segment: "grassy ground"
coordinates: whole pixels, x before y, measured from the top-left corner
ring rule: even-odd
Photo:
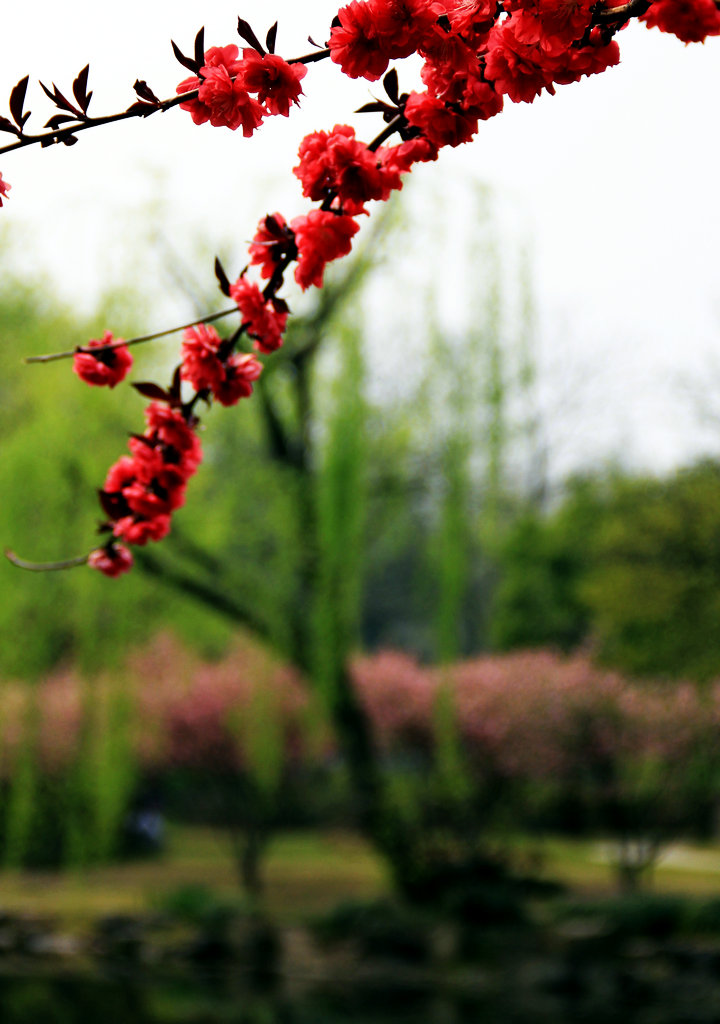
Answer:
[[[0,876],[0,911],[83,919],[104,914],[139,912],[158,905],[165,896],[185,885],[205,885],[220,895],[237,897],[239,892],[229,844],[223,835],[204,828],[175,827],[169,831],[167,852],[162,858],[65,873],[5,873]],[[332,907],[344,899],[372,898],[388,890],[385,870],[370,848],[358,836],[341,832],[297,832],[277,837],[266,860],[267,898],[269,910],[287,922]],[[601,843],[552,838],[528,847],[533,865],[541,865],[544,876],[562,881],[580,892],[613,892],[614,882],[609,849]],[[666,852],[651,881],[656,891],[703,895],[720,893],[720,845],[693,846],[676,845]]]
[[[163,897],[186,885],[204,885],[220,895],[238,898],[240,891],[228,841],[224,835],[208,828],[175,827],[169,830],[166,854],[157,858],[95,868],[54,872],[5,872],[0,875],[0,911],[83,918],[102,914],[135,913],[161,904]],[[356,836],[345,833],[298,832],[278,837],[266,857],[267,900],[270,911],[288,920],[331,907],[343,899],[372,897],[386,889],[384,870],[370,849]]]

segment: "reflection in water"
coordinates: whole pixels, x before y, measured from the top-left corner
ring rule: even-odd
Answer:
[[[487,987],[495,990],[480,997],[451,991],[359,984],[356,979],[344,986],[339,978],[333,984],[292,996],[282,984],[270,991],[249,988],[232,973],[164,977],[108,974],[57,976],[0,975],[0,1021],[4,1024],[262,1024],[579,1024],[712,1024],[720,1020],[719,979],[661,974],[642,980],[626,969],[608,973],[595,969],[593,978],[577,976],[574,980],[546,975],[531,992],[514,988],[511,978]]]

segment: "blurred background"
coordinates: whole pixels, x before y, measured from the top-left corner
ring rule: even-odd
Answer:
[[[636,25],[622,35],[622,67],[487,123],[475,143],[417,171],[393,204],[372,213],[354,255],[336,268],[323,292],[288,296],[294,313],[284,348],[270,359],[253,401],[203,416],[205,460],[164,544],[139,552],[135,572],[115,582],[83,569],[42,576],[0,565],[0,1005],[3,1022],[182,1021],[463,1024],[476,1021],[715,1021],[720,1010],[720,460],[716,171],[719,146],[709,118],[720,81],[716,46],[688,47]],[[218,309],[214,256],[235,276],[260,216],[277,209],[290,218],[305,208],[290,169],[302,134],[348,121],[366,138],[376,129],[348,113],[367,101],[368,88],[318,65],[306,77],[303,110],[249,140],[192,124],[183,112],[85,134],[78,145],[0,157],[13,191],[2,211],[0,539],[33,560],[69,557],[89,549],[98,517],[94,492],[142,419],[143,399],[126,388],[103,394],[82,386],[65,362],[26,367],[23,356],[71,348],[108,329],[127,338]],[[171,15],[130,2],[114,17],[88,4],[7,12],[0,50],[7,93],[24,73],[65,88],[89,59],[98,111],[128,105],[136,76],[166,97],[184,75],[169,51],[170,36],[187,52],[203,20],[208,44],[232,42],[237,12],[223,3],[175,3]],[[279,17],[279,51],[290,56],[325,38],[333,7],[318,0],[297,13],[288,2],[241,11],[261,35]],[[175,364],[177,338],[138,349],[134,379],[165,378]],[[36,84],[27,106],[46,111]]]

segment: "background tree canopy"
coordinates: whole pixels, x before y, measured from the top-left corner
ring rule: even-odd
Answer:
[[[501,649],[550,643],[566,650],[589,640],[600,660],[635,674],[669,677],[685,676],[705,680],[720,672],[720,636],[716,627],[720,610],[720,466],[708,460],[661,478],[611,472],[572,481],[557,509],[546,515],[531,511],[521,516],[509,531],[501,553],[502,573],[494,604],[491,639]]]

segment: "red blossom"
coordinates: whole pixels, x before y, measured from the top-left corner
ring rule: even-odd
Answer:
[[[298,217],[291,222],[291,226],[295,233],[298,250],[298,264],[295,271],[295,279],[304,291],[312,285],[322,287],[324,270],[327,263],[350,252],[352,245],[351,239],[359,229],[357,222],[350,216],[337,214],[320,210],[312,210],[309,214]]]
[[[377,26],[373,11],[368,4],[357,0],[353,0],[347,6],[340,9],[337,16],[339,24],[332,28],[329,43],[330,55],[333,62],[339,65],[344,73],[352,78],[363,77],[370,81],[377,81],[387,70],[389,59],[378,33]]]
[[[336,143],[340,136],[354,138],[354,128],[344,125],[336,125],[331,133],[320,131],[307,134],[301,142],[298,153],[299,163],[292,171],[301,182],[304,195],[314,200],[325,200],[328,191],[333,187],[332,156],[328,150],[331,137]]]
[[[649,27],[656,27],[662,31],[674,34],[686,44],[693,42],[704,42],[706,37],[720,35],[720,10],[712,0],[656,0],[640,19]]]
[[[262,364],[250,354],[227,355],[225,359],[220,358],[221,339],[214,329],[205,325],[199,325],[186,331],[183,346],[183,366],[181,372],[183,379],[189,380],[197,390],[209,389],[214,397],[224,406],[234,405],[242,398],[252,395],[253,383],[262,371]],[[129,502],[134,511],[143,511],[136,508]]]
[[[114,536],[124,539],[127,543],[142,546],[149,541],[160,541],[170,532],[170,516],[166,514],[161,514],[148,519],[131,516],[124,517],[115,522],[113,530]]]
[[[12,186],[6,181],[3,178],[2,173],[0,173],[0,208],[3,204],[3,198],[7,197],[8,192],[10,191]]]
[[[123,339],[115,339],[110,331],[106,331],[101,339],[92,339],[83,347],[98,350],[92,353],[83,351],[74,353],[73,369],[80,379],[91,385],[114,387],[127,376],[133,362],[133,357],[126,346],[107,347]]]
[[[282,336],[286,326],[288,313],[275,308],[271,300],[266,299],[257,284],[242,276],[230,287],[230,295],[237,305],[248,334],[253,340],[255,348],[264,353],[275,351],[282,343]]]
[[[517,15],[492,30],[485,68],[486,78],[492,82],[499,93],[507,94],[512,102],[532,102],[546,87],[552,94],[554,90],[552,85],[554,67],[551,58],[537,45],[528,45],[518,40],[518,27],[523,15]],[[522,35],[522,23],[519,31]]]
[[[132,512],[139,516],[151,518],[161,514],[169,514],[184,504],[186,487],[184,474],[178,467],[167,465],[147,483],[138,479],[122,489],[122,496]]]
[[[257,94],[259,103],[263,103],[269,113],[288,116],[291,103],[298,104],[302,89],[300,83],[307,73],[307,69],[303,63],[290,64],[278,55],[268,53],[262,56],[255,50],[249,48],[244,50],[241,65],[241,74],[244,85],[248,92]]]
[[[221,340],[216,330],[211,325],[199,324],[185,330],[183,335],[181,377],[188,382],[198,391],[214,388],[223,376],[222,364],[218,356]]]
[[[108,471],[104,485],[104,491],[109,494],[118,493],[135,481],[135,479],[139,476],[138,463],[135,459],[128,456],[122,456],[117,461]]]
[[[451,24],[452,32],[462,37],[477,51],[485,40],[488,31],[492,26],[497,14],[497,0],[443,0],[443,6]]]
[[[343,211],[354,215],[364,211],[364,202],[371,200],[386,200],[393,189],[400,189],[402,185],[399,174],[383,163],[382,159],[366,145],[356,140],[354,128],[346,125],[336,125],[331,133],[323,132],[314,132],[304,138],[299,149],[300,163],[292,170],[303,184],[303,194],[316,201],[336,196]]]
[[[425,137],[434,145],[440,148],[447,145],[455,147],[469,141],[477,130],[477,117],[467,112],[453,109],[441,101],[425,93],[412,92],[405,105],[405,114],[410,124],[420,129]]]
[[[486,120],[500,112],[503,107],[503,98],[483,76],[477,56],[462,44],[458,44],[463,46],[460,59],[454,64],[427,60],[422,70],[422,78],[430,96],[456,107],[474,117]]]
[[[159,443],[164,446],[164,452],[166,459],[179,467],[186,476],[192,475],[202,460],[202,452],[199,438],[180,412],[158,402],[153,402],[146,408],[145,415],[148,426],[144,436],[151,442]],[[136,447],[143,444],[136,441]]]
[[[237,74],[240,64],[238,60],[238,47],[233,44],[223,47],[213,47],[206,51],[204,57],[205,63],[201,71],[203,78],[205,72],[211,68],[224,67],[231,77]],[[195,124],[203,124],[211,119],[211,109],[198,98],[180,104],[180,108],[189,111]],[[201,78],[193,76],[178,84],[175,91],[179,94],[198,90],[201,84]]]
[[[130,570],[133,565],[133,558],[131,553],[125,545],[119,544],[112,545],[92,551],[88,557],[88,566],[98,570],[108,577],[115,578]]]
[[[510,0],[508,9],[523,14],[520,20],[514,14],[516,39],[528,45],[539,44],[541,50],[552,55],[561,55],[569,45],[583,37],[591,21],[593,4],[593,0]]]
[[[409,171],[415,163],[435,161],[438,156],[438,148],[426,138],[419,136],[395,146],[381,148],[378,152],[385,164],[401,173]]]
[[[225,66],[202,68],[203,79],[198,92],[198,99],[208,110],[210,123],[217,127],[227,127],[233,130],[242,127],[244,136],[249,138],[262,122],[265,112],[261,104],[250,96],[240,76],[234,78]]]
[[[240,399],[248,397],[252,394],[254,381],[258,379],[262,371],[262,364],[251,354],[240,353],[229,356],[224,367],[224,378],[213,390],[214,396],[224,406],[231,406],[236,404]]]
[[[421,71],[421,77],[430,95],[448,102],[459,102],[463,94],[467,77],[480,69],[478,54],[459,38],[449,36],[440,52],[434,53],[426,59]]]
[[[161,473],[167,462],[169,450],[175,452],[175,449],[169,449],[163,444],[144,436],[139,437],[131,437],[128,443],[132,456],[131,461],[135,478],[148,483]],[[123,475],[121,465],[127,457],[123,456],[111,469],[106,480],[105,487],[106,491],[112,490],[110,482],[122,481]],[[186,477],[191,474],[183,471]],[[116,472],[118,473],[117,477],[112,476]]]
[[[445,13],[445,4],[440,0],[370,0],[369,5],[381,47],[390,59],[398,59],[408,57],[413,53],[433,44],[435,40],[446,34],[437,24],[438,18]]]
[[[620,60],[619,48],[616,41],[612,40],[608,43],[604,43],[600,29],[596,27],[590,34],[590,44],[580,48],[569,48],[560,56],[555,59],[555,67],[553,73],[553,80],[558,84],[567,84],[578,81],[583,76],[587,76],[605,71],[609,67],[617,65]]]
[[[250,262],[254,265],[259,265],[261,276],[267,279],[271,278],[276,269],[285,258],[294,255],[295,249],[294,236],[282,215],[278,212],[267,216],[260,221],[255,235],[249,248]]]

